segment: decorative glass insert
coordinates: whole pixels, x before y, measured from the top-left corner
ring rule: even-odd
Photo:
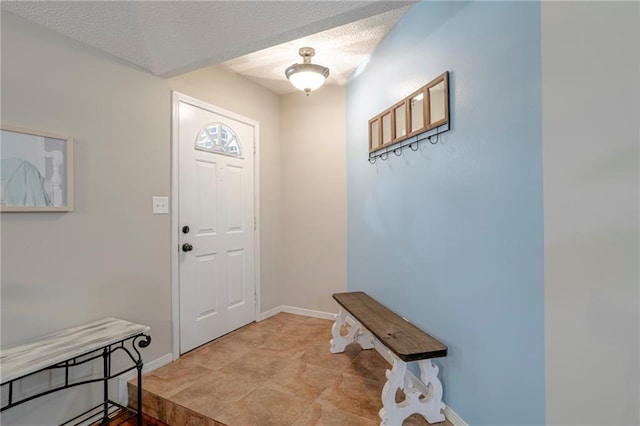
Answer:
[[[199,132],[196,140],[195,149],[205,151],[225,154],[238,157],[242,156],[242,150],[240,142],[234,132],[227,126],[221,123],[213,123],[208,125]]]

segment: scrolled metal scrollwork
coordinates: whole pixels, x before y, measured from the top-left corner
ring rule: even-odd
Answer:
[[[134,340],[134,343],[138,345],[141,348],[145,348],[149,346],[151,342],[151,337],[148,335],[139,335],[141,336],[137,336]],[[145,338],[144,339],[143,341],[137,342],[137,339],[141,337]]]
[[[141,334],[139,335],[134,337],[132,346],[134,351],[135,351],[138,356],[138,360],[141,360],[142,356],[138,350],[138,346],[140,348],[144,348],[150,345],[151,341],[151,337],[149,335]],[[143,340],[138,340],[141,339]]]

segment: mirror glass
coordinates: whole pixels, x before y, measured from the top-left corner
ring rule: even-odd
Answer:
[[[406,106],[407,105],[403,104],[394,109],[395,119],[395,132],[394,139],[398,139],[406,135],[407,131],[406,126]]]
[[[382,144],[390,143],[392,140],[392,135],[391,116],[391,112],[389,112],[382,116]]]
[[[371,149],[375,149],[379,147],[380,143],[379,138],[379,120],[377,119],[370,123],[370,145]]]
[[[422,92],[415,96],[410,99],[410,128],[412,132],[422,129],[424,126],[424,95]]]
[[[430,124],[438,122],[446,118],[445,111],[445,84],[444,80],[439,83],[433,87],[429,88],[429,98]]]

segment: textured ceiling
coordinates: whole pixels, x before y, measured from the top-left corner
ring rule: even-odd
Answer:
[[[4,1],[0,2],[3,11],[8,11],[137,65],[157,75],[168,77],[232,59],[263,49],[403,7],[416,1],[177,1]],[[374,29],[356,27],[335,33],[343,37],[345,52],[353,52],[355,56],[343,64],[336,62],[331,71],[339,78],[343,78],[341,70],[350,68],[365,52],[365,47],[358,47],[358,42],[372,45],[386,24],[373,20]],[[246,67],[248,75],[254,78],[272,79],[270,69],[279,66],[262,52],[255,59],[263,62],[248,67],[246,61],[228,64],[229,68]],[[341,48],[327,38],[308,39],[317,49],[317,62],[332,66],[328,59],[339,56]],[[296,42],[288,46],[279,46],[273,54],[282,55],[287,66],[298,61]],[[256,71],[261,67],[270,72],[262,75]]]
[[[345,84],[348,77],[360,64],[366,61],[377,45],[407,11],[409,6],[404,7],[295,40],[230,60],[223,63],[225,67],[249,78],[277,94],[285,94],[297,91],[285,78],[284,72],[287,67],[294,63],[302,63],[302,59],[298,54],[298,48],[308,46],[316,49],[316,53],[311,62],[330,68],[330,76],[325,84]]]

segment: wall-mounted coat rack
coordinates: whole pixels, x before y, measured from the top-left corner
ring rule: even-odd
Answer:
[[[417,151],[419,142],[426,140],[433,144],[438,142],[440,134],[450,130],[448,78],[448,71],[445,72],[401,101],[369,120],[369,162],[373,164],[378,158],[386,160],[390,151],[399,156],[407,145],[412,151]]]
[[[434,145],[438,143],[440,139],[440,135],[450,130],[449,123],[446,123],[445,125],[429,130],[417,135],[413,136],[395,144],[386,147],[375,152],[369,153],[369,157],[368,160],[370,164],[374,164],[378,159],[385,161],[389,158],[389,154],[391,153],[398,157],[402,155],[403,150],[408,147],[412,151],[418,151],[420,143],[427,141],[431,144]]]

